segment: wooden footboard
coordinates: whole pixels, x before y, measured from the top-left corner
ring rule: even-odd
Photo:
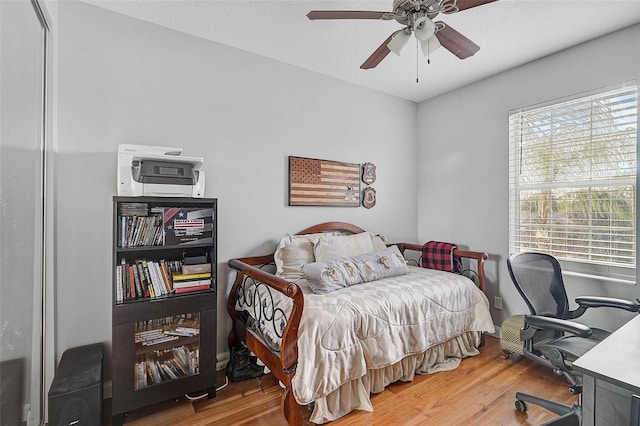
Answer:
[[[304,305],[304,297],[300,288],[295,284],[265,271],[265,266],[274,264],[274,254],[262,256],[230,259],[228,265],[238,272],[229,296],[227,308],[232,321],[232,328],[228,338],[229,348],[234,347],[242,341],[271,371],[276,378],[281,381],[285,388],[281,402],[281,411],[290,425],[303,425],[303,417],[292,393],[292,379],[296,372],[298,352],[297,343],[299,325]],[[487,258],[486,253],[456,250],[453,255],[476,262],[475,269],[478,276],[478,284],[481,290],[486,293],[486,282],[484,274],[484,262]],[[298,234],[305,234],[337,230],[350,233],[364,232],[361,228],[354,225],[337,222],[332,222],[308,228]],[[274,309],[272,303],[265,303],[264,294],[273,301],[273,292],[279,293],[292,300],[292,308],[287,317],[281,310]],[[280,344],[275,346],[265,334],[260,325],[261,322],[268,322],[275,327]],[[403,254],[407,251],[421,251],[422,245],[404,243],[398,243],[398,247]],[[240,311],[236,308],[238,301],[245,309]],[[260,296],[254,291],[261,287]],[[258,317],[262,321],[254,321]]]

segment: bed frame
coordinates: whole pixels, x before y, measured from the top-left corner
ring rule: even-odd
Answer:
[[[292,379],[296,372],[298,354],[297,343],[298,329],[304,305],[303,293],[296,284],[276,276],[264,269],[275,265],[273,253],[268,255],[230,259],[227,264],[238,272],[228,299],[228,311],[232,321],[232,327],[228,339],[229,348],[236,346],[242,341],[271,371],[274,376],[283,384],[284,390],[281,400],[281,410],[289,425],[302,425],[304,420],[292,391]],[[283,312],[265,312],[263,308],[254,303],[253,296],[245,294],[245,287],[249,283],[266,286],[270,291],[280,292],[292,300],[293,307],[288,317],[282,320]],[[254,310],[255,315],[261,316],[268,321],[279,321],[281,343],[279,351],[268,343],[261,334],[260,330],[247,321],[248,313],[236,310],[236,303],[240,298]],[[298,235],[337,231],[346,234],[354,234],[366,231],[355,225],[342,222],[325,222],[300,231]],[[454,255],[474,262],[480,290],[486,294],[486,280],[484,270],[484,263],[488,257],[486,253],[461,250],[455,250]],[[406,250],[421,253],[422,245],[406,243],[396,243],[401,253],[406,256]]]

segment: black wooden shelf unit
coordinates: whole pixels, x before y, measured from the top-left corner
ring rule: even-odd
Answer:
[[[137,197],[113,197],[113,203],[112,356],[112,415],[114,424],[121,424],[127,412],[186,394],[194,395],[208,393],[209,398],[215,397],[216,356],[217,246],[217,200],[203,198]]]

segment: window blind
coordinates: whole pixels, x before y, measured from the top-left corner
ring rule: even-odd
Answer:
[[[561,260],[598,265],[635,268],[636,258],[636,213],[637,114],[637,88],[635,84],[513,112],[509,116],[510,162],[509,166],[510,252],[535,251],[551,254]],[[611,268],[603,268],[605,275]]]

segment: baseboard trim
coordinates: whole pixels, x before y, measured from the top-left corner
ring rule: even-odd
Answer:
[[[489,335],[490,335],[499,339],[500,339],[502,335],[502,331],[500,326],[494,326],[495,329],[494,333],[490,333]]]
[[[216,371],[220,371],[225,369],[230,357],[230,353],[228,352],[221,352],[223,353],[218,353],[217,356]]]

